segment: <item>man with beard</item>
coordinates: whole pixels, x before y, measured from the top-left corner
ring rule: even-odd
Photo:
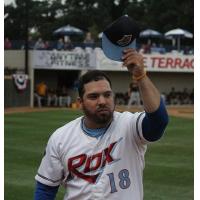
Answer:
[[[78,90],[79,92],[79,101],[84,115],[68,123],[55,131],[48,141],[47,147],[36,177],[36,182],[35,200],[54,200],[60,184],[63,184],[67,190],[63,200],[116,200],[143,200],[143,185],[142,180],[144,165],[144,156],[147,144],[156,141],[162,136],[168,122],[168,116],[163,102],[157,89],[147,76],[144,68],[143,57],[133,49],[125,49],[122,56],[123,66],[127,68],[131,75],[137,82],[145,111],[135,113],[125,112],[121,113],[114,111],[115,107],[111,82],[107,75],[100,71],[89,71],[80,78]]]

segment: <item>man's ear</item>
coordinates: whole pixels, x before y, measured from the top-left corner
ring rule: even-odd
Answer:
[[[79,103],[81,110],[82,108],[82,101],[83,103],[82,98],[78,97],[77,97],[77,102]]]

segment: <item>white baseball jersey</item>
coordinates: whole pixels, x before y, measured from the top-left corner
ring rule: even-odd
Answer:
[[[144,157],[147,142],[142,134],[142,121],[144,117],[145,113],[138,113],[122,112],[124,113],[114,112],[113,120],[103,136],[98,138],[92,137],[86,134],[82,128],[82,121],[83,117],[78,118],[58,129],[53,133],[48,142],[46,149],[46,153],[43,158],[37,174],[35,178],[38,181],[49,186],[57,186],[63,183],[67,189],[64,200],[143,200],[143,179]]]

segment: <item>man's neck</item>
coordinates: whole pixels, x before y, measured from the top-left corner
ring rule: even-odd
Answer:
[[[105,128],[106,127],[111,123],[112,119],[109,121],[105,123],[99,124],[101,123],[96,123],[92,121],[86,117],[84,117],[84,120],[83,120],[86,127],[87,128],[92,129]]]

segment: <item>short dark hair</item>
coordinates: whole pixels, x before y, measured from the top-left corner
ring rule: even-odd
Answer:
[[[93,71],[89,71],[80,77],[79,81],[78,88],[79,97],[82,98],[84,94],[85,90],[84,92],[84,85],[88,83],[93,81],[106,80],[109,82],[111,89],[112,87],[112,85],[110,79],[104,72],[97,70],[91,70]]]

